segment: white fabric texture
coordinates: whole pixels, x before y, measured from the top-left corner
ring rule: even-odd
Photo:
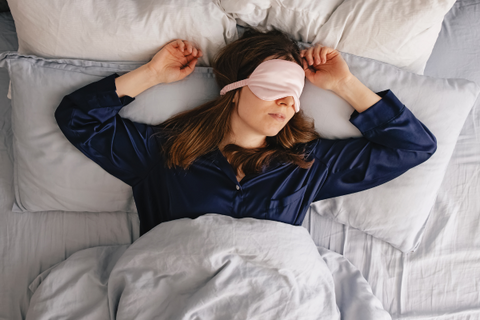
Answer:
[[[227,13],[231,14],[243,26],[253,26],[262,30],[267,30],[275,27],[287,32],[297,40],[332,47],[340,51],[374,59],[380,61],[385,62],[415,73],[423,74],[424,68],[439,34],[444,17],[456,0],[407,0],[399,1],[353,0],[312,1],[294,0],[255,0],[251,1],[221,0],[221,4]]]
[[[93,248],[77,252],[64,262],[43,274],[30,287],[34,291],[26,319],[84,318],[95,319],[105,318],[118,319],[289,319],[391,319],[360,274],[352,265],[338,255],[325,249],[320,249],[321,255],[305,228],[272,221],[247,218],[241,219],[215,214],[208,214],[195,219],[181,219],[160,224],[127,248],[123,246]],[[337,289],[340,299],[340,306],[345,312],[337,306]],[[336,287],[337,281],[344,285]],[[350,291],[341,291],[350,286]]]
[[[320,31],[322,26],[327,22],[330,16],[341,4],[345,0],[313,1],[291,0],[251,0],[247,1],[225,0],[220,0],[220,4],[226,12],[232,15],[236,20],[237,24],[246,27],[251,26],[263,31],[269,30],[272,26],[280,29],[286,31],[296,39],[306,42],[312,42]]]
[[[295,0],[257,0],[251,1],[215,0],[166,0],[150,2],[101,0],[73,1],[50,0],[46,1],[24,0],[10,0],[9,4],[16,24],[19,41],[19,52],[53,58],[72,58],[111,61],[148,61],[167,42],[177,38],[192,41],[206,53],[199,61],[199,66],[209,66],[215,53],[226,44],[237,39],[236,22],[266,30],[273,26],[288,32],[298,40],[313,43],[321,43],[339,50],[389,63],[413,72],[422,74],[440,30],[442,20],[455,1],[451,0],[417,0],[380,2],[373,0],[338,0],[322,2]]]
[[[469,115],[460,135],[426,227],[422,243],[414,253],[405,254],[365,233],[315,213],[308,212],[304,224],[314,239],[316,244],[341,253],[359,269],[371,285],[374,293],[392,315],[393,319],[404,320],[471,320],[480,318],[479,292],[480,228],[477,217],[480,210],[480,105],[478,100],[476,106]],[[99,246],[127,244],[138,238],[138,221],[136,214],[115,213],[53,212],[24,212],[20,214],[10,210],[14,201],[13,182],[13,165],[6,151],[12,144],[11,137],[5,136],[3,130],[9,126],[10,118],[5,115],[11,107],[2,99],[0,103],[3,125],[0,136],[0,319],[20,320],[25,318],[31,295],[27,287],[37,275],[82,249]],[[426,75],[447,78],[466,78],[480,83],[479,61],[480,57],[479,19],[480,0],[460,0],[452,9],[446,20],[435,49],[425,71]],[[0,92],[5,94],[8,88],[8,80],[3,82],[3,77],[8,75],[0,69]],[[0,13],[0,23],[3,17]]]
[[[237,38],[236,22],[219,7],[216,0],[162,0],[158,1],[114,0],[88,0],[84,1],[64,0],[49,0],[45,1],[27,0],[9,0],[9,4],[16,26],[19,43],[19,53],[32,54],[44,57],[89,59],[107,61],[149,61],[160,48],[170,41],[178,38],[190,41],[202,50],[205,55],[198,62],[198,66],[209,66],[214,55],[219,49]]]
[[[58,128],[52,115],[63,96],[86,84],[97,80],[118,70],[129,71],[139,64],[103,63],[80,60],[51,60],[11,53],[4,55],[3,63],[8,65],[12,82],[13,125],[14,135],[16,205],[21,211],[41,211],[56,210],[79,211],[115,211],[134,212],[135,208],[130,187],[107,173],[71,145]],[[438,147],[436,153],[426,162],[384,185],[355,194],[329,199],[315,203],[315,210],[340,222],[367,232],[405,252],[413,251],[420,242],[424,227],[460,130],[479,92],[479,87],[472,82],[459,79],[436,79],[410,73],[390,65],[364,58],[343,54],[353,74],[375,91],[391,89],[397,96],[436,136]],[[132,103],[121,110],[121,115],[134,121],[151,124],[160,123],[176,113],[195,106],[218,96],[219,89],[215,82],[211,68],[198,68],[183,81],[153,87],[137,97]],[[317,130],[326,138],[343,138],[360,135],[348,120],[354,109],[343,100],[328,91],[317,88],[307,81],[300,101],[306,113],[314,118]],[[159,101],[168,108],[159,107]]]

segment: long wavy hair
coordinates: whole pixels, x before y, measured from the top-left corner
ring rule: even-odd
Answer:
[[[179,167],[187,169],[197,158],[214,151],[231,130],[230,122],[232,113],[235,109],[234,96],[239,88],[190,110],[175,115],[164,122],[154,127],[156,134],[163,136],[161,147],[166,159],[168,168]],[[249,27],[239,39],[227,45],[216,54],[212,63],[212,67],[219,89],[234,82],[248,78],[257,66],[268,57],[285,59],[297,63],[303,67],[299,48],[295,41],[286,33],[277,29],[266,32],[262,32]],[[280,132],[276,136],[266,137],[266,145],[260,148],[248,149],[232,144],[227,145],[221,150],[237,174],[242,170],[245,175],[262,172],[274,159],[284,163],[293,163],[303,168],[309,168],[314,161],[307,162],[305,155],[305,144],[320,137],[314,129],[313,121],[300,112],[296,113]]]

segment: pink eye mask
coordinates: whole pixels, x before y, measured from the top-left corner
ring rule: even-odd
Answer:
[[[294,97],[294,106],[297,113],[300,109],[300,103],[299,98],[303,90],[305,82],[305,72],[297,63],[279,59],[273,59],[261,63],[253,72],[249,78],[229,84],[221,90],[220,95],[224,95],[230,91],[247,85],[253,93],[260,99],[267,101],[272,101],[289,96]]]

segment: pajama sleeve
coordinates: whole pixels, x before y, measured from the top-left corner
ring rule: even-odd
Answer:
[[[424,162],[432,156],[437,148],[436,139],[426,126],[419,121],[406,106],[404,106],[390,90],[377,93],[383,98],[361,114],[354,110],[349,120],[361,131],[363,137],[337,140],[319,139],[313,151],[315,159],[327,166],[327,172],[323,182],[316,191],[315,201],[353,193],[374,187],[391,180],[404,173],[408,170]]]
[[[64,97],[55,112],[55,117],[59,127],[68,140],[85,155],[111,174],[129,185],[133,186],[144,178],[159,159],[159,150],[154,137],[151,136],[153,132],[152,127],[145,124],[136,123],[121,117],[118,113],[122,107],[132,102],[134,98],[127,96],[119,98],[116,92],[115,79],[119,74],[113,74],[103,79],[85,86]]]

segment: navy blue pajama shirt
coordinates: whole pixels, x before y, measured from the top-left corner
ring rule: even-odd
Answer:
[[[301,225],[311,202],[353,193],[374,187],[393,179],[429,159],[436,150],[436,138],[397,98],[390,90],[378,92],[382,99],[362,113],[353,112],[349,120],[361,131],[363,137],[336,140],[318,139],[306,144],[307,160],[316,159],[310,169],[303,169],[293,164],[273,163],[261,173],[246,175],[239,183],[233,169],[218,149],[195,160],[187,171],[181,168],[167,169],[165,158],[160,151],[161,138],[153,137],[154,127],[124,119],[118,113],[122,107],[135,99],[126,95],[120,99],[116,92],[115,79],[119,74],[113,74],[98,81],[85,86],[64,97],[55,113],[57,123],[68,140],[85,155],[111,174],[132,187],[140,221],[140,235],[144,234],[162,222],[183,218],[195,218],[207,213],[216,213],[238,218],[246,217],[273,220],[295,225]]]

